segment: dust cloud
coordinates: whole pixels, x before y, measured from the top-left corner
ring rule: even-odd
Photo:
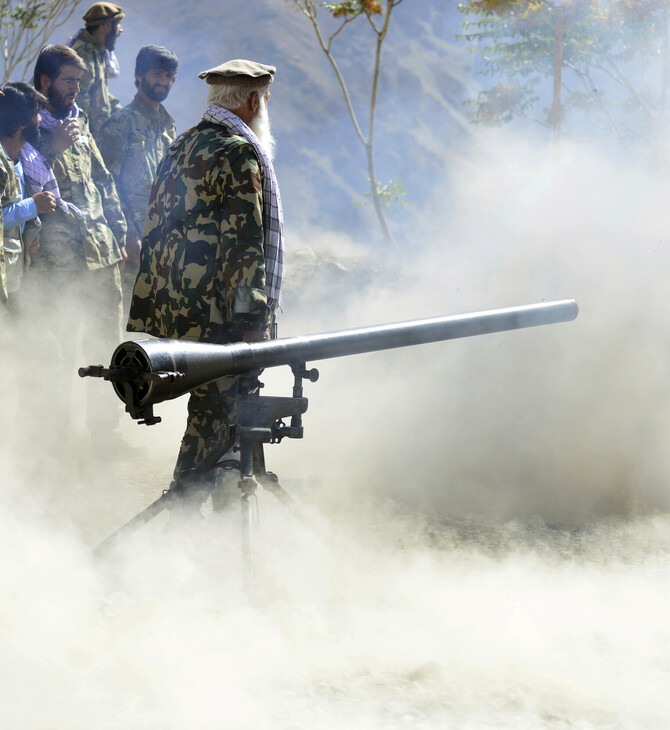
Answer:
[[[667,477],[668,392],[665,218],[661,171],[570,148],[544,154],[507,138],[491,137],[454,171],[450,194],[441,189],[417,211],[418,228],[402,261],[331,232],[294,231],[281,336],[572,297],[581,305],[576,322],[318,363],[322,379],[307,386],[306,439],[266,448],[268,466],[312,516],[312,528],[293,519],[271,495],[261,492],[255,601],[244,590],[238,513],[206,516],[177,528],[161,515],[100,560],[89,549],[167,488],[183,426],[184,400],[156,407],[165,422],[150,428],[123,421],[128,448],[94,451],[82,420],[83,384],[73,382],[73,418],[67,434],[52,434],[53,447],[34,439],[45,404],[31,399],[23,366],[8,381],[3,408],[3,488],[0,494],[0,718],[3,727],[25,730],[96,728],[233,728],[390,730],[397,728],[659,728],[667,725],[670,636],[667,625],[670,540]],[[266,372],[266,394],[290,395],[290,378],[280,370]],[[96,380],[87,389],[102,392],[110,385]],[[37,351],[23,361],[40,362]]]

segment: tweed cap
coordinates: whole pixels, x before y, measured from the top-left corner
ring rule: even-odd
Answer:
[[[98,25],[109,20],[120,20],[125,17],[121,7],[115,4],[107,2],[97,2],[88,9],[82,18],[88,26]]]
[[[213,85],[224,83],[234,85],[258,88],[272,83],[276,71],[275,67],[251,61],[239,59],[229,61],[218,66],[202,72],[198,75],[200,79],[205,79],[208,84]]]

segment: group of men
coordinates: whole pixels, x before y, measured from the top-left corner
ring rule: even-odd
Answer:
[[[177,55],[163,46],[143,46],[135,61],[136,97],[125,108],[109,93],[108,79],[120,73],[114,50],[124,16],[121,6],[98,1],[83,16],[86,25],[65,45],[49,45],[41,49],[34,68],[33,85],[13,81],[0,87],[0,191],[4,229],[0,251],[0,326],[4,328],[27,313],[32,323],[49,332],[59,351],[54,357],[62,365],[54,407],[66,423],[79,327],[83,325],[84,355],[103,363],[121,337],[123,300],[129,309],[128,330],[157,336],[219,343],[268,339],[273,313],[280,299],[283,270],[283,221],[280,195],[272,162],[274,147],[266,108],[276,68],[249,61],[231,61],[199,74],[210,87],[206,111],[199,122],[176,139],[175,123],[162,104],[176,79]],[[175,486],[226,438],[226,426],[234,416],[236,399],[253,387],[255,379],[237,376],[214,383],[191,394],[186,432],[175,470]],[[104,448],[113,440],[120,411],[89,399],[87,423],[92,436]],[[202,479],[205,492],[214,484],[214,473]]]

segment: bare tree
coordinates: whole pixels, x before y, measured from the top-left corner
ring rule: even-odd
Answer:
[[[405,193],[397,182],[384,186],[378,181],[375,168],[374,151],[375,116],[376,110],[382,46],[389,28],[392,10],[404,0],[348,0],[332,3],[318,3],[313,0],[290,0],[306,16],[311,23],[320,46],[327,58],[334,72],[342,92],[355,132],[366,153],[371,199],[384,237],[387,243],[398,251],[399,249],[389,229],[383,208]],[[360,18],[365,18],[375,36],[374,61],[369,99],[367,134],[363,131],[363,127],[353,106],[348,86],[333,53],[333,42],[346,26]],[[339,22],[329,35],[324,35],[317,16],[319,6],[327,11]]]
[[[22,79],[26,79],[39,52],[53,32],[67,22],[73,14],[81,0],[0,0],[0,40],[4,65],[3,74],[3,81],[18,80],[17,75]]]

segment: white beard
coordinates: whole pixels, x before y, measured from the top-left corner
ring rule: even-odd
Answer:
[[[269,116],[265,99],[261,97],[258,112],[248,125],[259,140],[270,160],[274,160],[276,146],[276,142],[271,130],[271,126]]]

